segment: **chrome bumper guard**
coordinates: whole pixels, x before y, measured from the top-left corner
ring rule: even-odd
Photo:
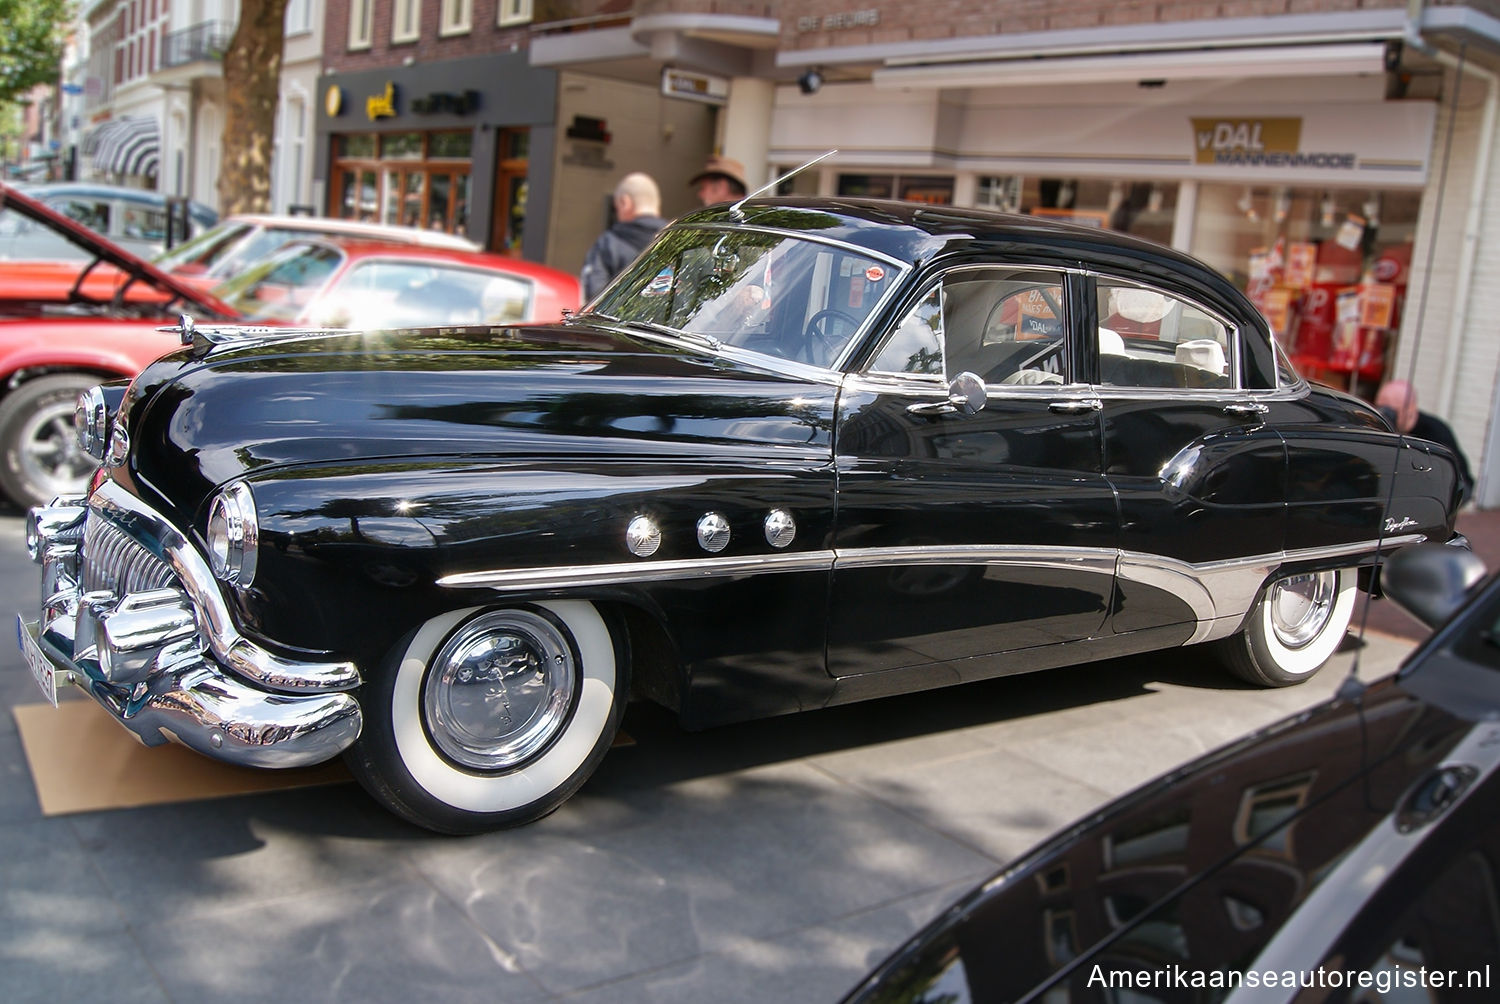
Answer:
[[[298,661],[275,656],[239,634],[206,560],[180,532],[156,512],[108,481],[88,499],[61,499],[30,511],[27,522],[27,549],[43,570],[40,619],[21,623],[59,679],[78,685],[148,746],[172,740],[215,759],[246,766],[283,768],[314,764],[332,758],[355,741],[362,727],[361,709],[349,691],[361,683],[351,663]]]

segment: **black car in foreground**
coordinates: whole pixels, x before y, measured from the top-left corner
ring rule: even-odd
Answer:
[[[1223,277],[1190,257],[1127,236],[1022,217],[876,201],[788,199],[710,207],[675,222],[588,308],[560,324],[311,333],[181,327],[184,348],[152,365],[123,392],[101,387],[79,405],[86,447],[104,463],[88,494],[32,511],[30,534],[45,597],[39,619],[21,624],[22,650],[49,697],[58,679],[78,683],[148,744],[174,739],[215,758],[267,767],[303,765],[345,753],[354,774],[389,808],[434,830],[465,831],[525,822],[552,810],[586,779],[609,749],[628,699],[657,701],[693,728],[1183,645],[1207,643],[1206,656],[1259,685],[1292,685],[1315,673],[1342,642],[1359,586],[1394,548],[1452,537],[1458,477],[1451,454],[1399,435],[1368,404],[1299,379],[1251,304]]]
[[[1384,568],[1387,595],[1432,623],[1459,609],[1393,676],[1367,686],[1351,678],[1335,698],[1165,775],[1091,815],[1025,855],[940,915],[851,992],[845,1004],[1058,1001],[1075,1002],[1494,1001],[1500,993],[1500,576],[1478,586],[1483,567],[1468,550],[1424,544],[1393,556]]]

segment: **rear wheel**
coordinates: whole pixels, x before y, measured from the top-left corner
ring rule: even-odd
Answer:
[[[1263,686],[1287,686],[1303,682],[1317,672],[1337,650],[1347,631],[1355,606],[1357,576],[1353,570],[1345,569],[1285,576],[1270,583],[1264,589],[1240,633],[1218,642],[1218,653],[1228,669],[1245,680]]]
[[[606,754],[618,729],[625,704],[624,641],[592,604],[581,601],[553,601],[495,609],[474,608],[441,615],[422,626],[379,679],[365,683],[365,731],[346,756],[353,773],[378,800],[406,819],[439,832],[470,833],[527,823],[551,812],[579,788]]]
[[[79,446],[74,428],[74,414],[79,393],[99,382],[95,377],[74,372],[42,376],[17,386],[0,403],[0,489],[22,508],[46,504],[59,495],[82,495],[98,463]]]

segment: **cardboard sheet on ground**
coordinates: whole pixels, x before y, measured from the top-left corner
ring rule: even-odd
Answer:
[[[63,700],[56,709],[46,704],[19,705],[12,709],[44,816],[153,805],[350,781],[341,760],[305,769],[265,770],[224,765],[173,743],[151,748],[142,745],[91,700]]]

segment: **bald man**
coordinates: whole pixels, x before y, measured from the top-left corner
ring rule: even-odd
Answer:
[[[635,172],[626,175],[618,182],[612,196],[616,222],[601,234],[586,255],[580,277],[584,302],[591,301],[618,274],[633,261],[666,223],[660,215],[660,192],[656,182],[647,174]]]
[[[1474,482],[1467,460],[1448,424],[1434,415],[1419,410],[1415,390],[1408,381],[1392,379],[1380,387],[1374,405],[1383,412],[1396,430],[1404,434],[1434,442],[1447,448],[1456,458],[1459,471],[1461,493],[1459,503],[1460,507],[1472,496]]]

